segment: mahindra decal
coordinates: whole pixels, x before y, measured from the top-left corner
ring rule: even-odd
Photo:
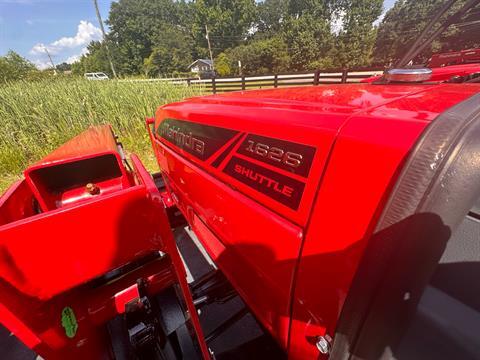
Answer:
[[[157,129],[157,134],[164,139],[168,141],[176,146],[202,160],[205,160],[209,158],[237,134],[238,132],[233,130],[217,127],[204,125],[196,123],[171,119],[165,119]]]
[[[223,168],[223,172],[261,193],[295,210],[298,209],[303,193],[305,185],[315,154],[315,148],[311,146],[253,134],[245,134],[238,131],[186,121],[165,118],[157,129],[157,135],[172,144],[201,160],[207,160],[216,154],[210,165],[222,171],[222,164],[227,163]],[[265,168],[261,163],[267,164],[284,171],[282,172]],[[289,173],[295,174],[306,179],[301,181],[290,177]],[[241,158],[234,155],[238,153],[244,156]]]

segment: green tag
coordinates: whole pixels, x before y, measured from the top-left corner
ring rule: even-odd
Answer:
[[[74,313],[72,308],[68,307],[65,307],[62,312],[62,316],[61,321],[62,325],[65,330],[66,336],[70,338],[74,337],[76,333],[78,328],[78,324]]]

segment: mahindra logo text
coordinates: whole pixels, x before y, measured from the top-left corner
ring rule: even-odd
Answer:
[[[205,151],[205,143],[199,139],[195,138],[192,132],[184,132],[180,127],[172,126],[164,123],[161,129],[161,135],[179,147],[184,148],[190,149],[199,154],[203,155]]]

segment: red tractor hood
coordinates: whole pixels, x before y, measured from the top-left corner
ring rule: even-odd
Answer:
[[[305,341],[306,323],[319,335],[327,328],[332,334],[362,250],[362,243],[396,173],[426,127],[442,112],[480,91],[480,84],[394,85],[351,84],[341,85],[290,88],[241,92],[195,98],[161,107],[156,113],[155,132],[151,137],[162,174],[175,202],[214,261],[238,291],[265,328],[286,348],[290,329],[293,358],[309,358],[303,353],[296,354],[296,342]],[[304,259],[314,259],[321,255],[323,274],[310,270]],[[301,250],[303,266],[296,267]]]
[[[393,103],[403,98],[411,98],[410,102],[400,102],[389,108],[393,109],[413,111],[426,109],[437,114],[445,110],[446,106],[450,106],[465,98],[466,94],[471,94],[478,91],[478,85],[474,84],[460,87],[455,85],[427,85],[423,84],[405,85],[385,85],[355,84],[353,85],[337,85],[313,87],[296,87],[288,88],[235,92],[192,98],[183,102],[170,104],[158,109],[156,118],[157,123],[165,112],[176,111],[183,109],[201,109],[207,112],[213,112],[221,107],[223,111],[228,107],[232,109],[237,108],[256,110],[273,109],[295,110],[331,114],[343,115],[345,118],[357,112]],[[245,110],[236,116],[250,116]],[[410,113],[414,119],[418,114]],[[412,102],[422,106],[415,107]],[[257,120],[262,121],[257,115]],[[421,120],[425,120],[423,114]],[[294,125],[299,125],[297,121]]]
[[[412,124],[405,129],[417,128],[417,136],[425,126],[442,112],[480,90],[478,84],[459,85],[455,84],[376,85],[368,84],[353,84],[311,87],[298,87],[239,92],[193,98],[161,107],[157,110],[155,122],[156,137],[178,154],[229,184],[233,179],[225,177],[224,167],[230,156],[222,157],[222,152],[227,150],[229,144],[238,147],[234,139],[246,144],[254,136],[261,144],[282,150],[290,147],[287,143],[314,148],[315,154],[308,166],[309,172],[304,172],[302,181],[306,181],[304,197],[308,194],[312,195],[316,187],[316,177],[320,176],[332,146],[346,124],[350,121],[361,123],[358,136],[364,131],[381,133],[388,122],[407,122]],[[303,200],[296,206],[278,206],[278,201],[271,203],[271,197],[262,195],[250,187],[233,181],[235,187],[298,224],[305,224],[311,203]],[[210,148],[201,156],[184,143],[185,136],[189,134]],[[273,165],[275,170],[279,168],[289,174],[296,170],[267,159],[267,165]],[[380,126],[371,118],[384,119]],[[265,163],[260,155],[256,160]],[[399,141],[392,138],[392,144]]]
[[[189,99],[187,103],[192,104],[227,105],[232,106],[293,109],[343,114],[349,115],[357,111],[390,102],[410,94],[421,92],[431,88],[424,85],[404,86],[373,86],[354,84],[356,85],[337,85],[314,87],[298,87],[226,93],[220,95],[200,97]]]

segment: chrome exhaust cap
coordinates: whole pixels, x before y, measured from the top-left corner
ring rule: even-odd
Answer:
[[[391,69],[386,71],[384,75],[385,79],[390,82],[401,82],[406,83],[421,82],[426,81],[430,79],[432,74],[432,70],[428,68],[411,68],[407,69]]]

